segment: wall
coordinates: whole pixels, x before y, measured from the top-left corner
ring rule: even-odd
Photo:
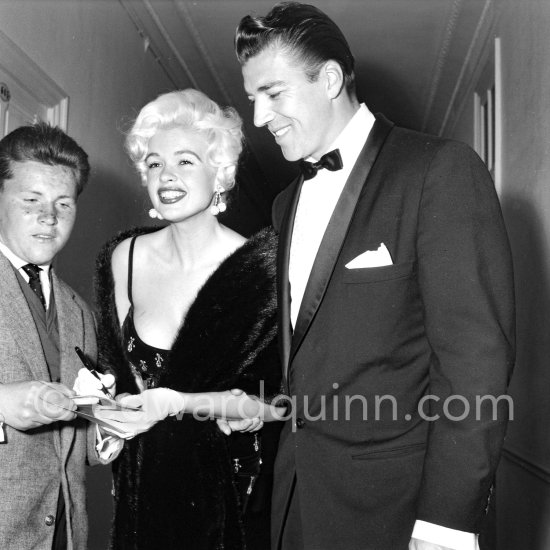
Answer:
[[[92,301],[92,277],[95,258],[102,243],[119,230],[137,224],[149,223],[145,213],[148,208],[148,200],[123,150],[121,129],[143,104],[173,87],[159,66],[145,50],[130,20],[119,3],[111,0],[77,0],[73,1],[27,0],[10,1],[0,0],[0,29],[30,57],[70,96],[68,133],[88,152],[92,169],[91,179],[79,202],[78,220],[71,240],[60,256],[56,267],[64,279],[88,300]],[[91,538],[89,550],[106,548],[111,510],[109,467],[89,468]]]
[[[119,3],[108,0],[86,0],[70,1],[48,0],[22,0],[18,2],[0,2],[0,29],[6,34],[50,76],[70,97],[68,131],[89,154],[92,170],[90,185],[81,198],[78,222],[69,245],[60,257],[58,268],[70,283],[87,298],[91,296],[90,276],[95,256],[102,242],[120,228],[144,221],[143,214],[147,208],[147,199],[123,151],[121,130],[142,105],[160,93],[173,88],[164,73],[151,56],[144,52],[144,47],[130,20]]]
[[[513,251],[517,305],[517,362],[510,390],[514,400],[514,419],[509,428],[504,453],[497,476],[496,495],[496,537],[498,550],[547,550],[550,546],[550,432],[548,422],[550,415],[550,253],[550,105],[548,91],[550,87],[550,42],[547,35],[550,25],[550,3],[546,0],[500,0],[493,3],[495,20],[487,22],[501,39],[502,49],[503,128],[502,159],[502,187],[501,202]],[[453,124],[452,136],[471,143],[471,130],[473,122],[472,103],[468,99]],[[462,98],[469,92],[468,83],[464,83]]]
[[[514,255],[517,301],[517,328],[518,348],[517,365],[511,389],[516,405],[516,420],[511,424],[499,481],[502,488],[497,517],[499,549],[528,548],[534,550],[550,548],[550,432],[548,422],[550,415],[550,363],[550,253],[550,107],[548,92],[550,84],[550,43],[547,36],[550,25],[550,4],[545,0],[531,0],[527,3],[507,0],[498,31],[502,38],[503,68],[503,151],[503,186],[507,191],[503,201],[503,207],[509,230]]]

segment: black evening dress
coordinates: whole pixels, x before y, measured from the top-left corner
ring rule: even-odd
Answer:
[[[238,387],[269,402],[280,391],[281,375],[276,342],[275,254],[277,239],[270,229],[263,230],[226,258],[204,284],[187,314],[170,350],[156,348],[141,340],[135,328],[133,318],[132,281],[133,249],[138,235],[158,229],[148,228],[123,232],[105,246],[98,259],[96,286],[101,367],[117,375],[117,392],[138,393],[135,377],[139,375],[147,388],[164,387],[187,392],[222,391]],[[112,528],[111,549],[175,549],[196,550],[269,549],[269,507],[272,466],[279,426],[275,423],[265,427],[259,434],[234,434],[227,438],[212,419],[196,419],[188,414],[168,418],[154,426],[151,430],[128,441],[114,464],[115,510]],[[127,291],[131,306],[121,328],[116,314],[111,259],[112,252],[117,244],[131,236]]]

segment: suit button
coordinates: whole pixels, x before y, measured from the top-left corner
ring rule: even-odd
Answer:
[[[51,515],[47,515],[44,521],[44,523],[48,526],[52,526],[55,522],[55,516]]]
[[[296,419],[296,424],[297,428],[301,429],[305,426],[305,422],[304,419],[303,419],[299,417],[299,418]]]

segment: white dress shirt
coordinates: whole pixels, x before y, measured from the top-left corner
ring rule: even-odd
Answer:
[[[27,283],[29,282],[29,275],[21,268],[30,262],[21,259],[8,248],[4,243],[0,242],[0,253],[2,253],[18,271]],[[43,264],[38,266],[41,268],[39,275],[43,293],[45,299],[46,309],[49,309],[51,286],[50,278],[49,276],[50,264]]]
[[[289,276],[291,300],[291,323],[295,326],[311,270],[327,227],[340,195],[375,122],[375,118],[365,105],[361,103],[360,107],[337,138],[323,154],[338,148],[343,161],[343,169],[334,172],[321,168],[314,178],[304,181],[301,191],[294,222],[289,261]],[[477,535],[444,527],[417,519],[411,537],[455,550],[478,550]],[[320,159],[308,158],[312,163]]]
[[[321,242],[334,209],[353,167],[364,145],[375,120],[373,116],[363,103],[337,138],[325,152],[338,148],[343,161],[343,169],[333,172],[321,168],[315,177],[303,182],[295,218],[289,260],[289,276],[291,295],[291,324],[295,326],[301,304],[312,267]],[[308,161],[318,161],[309,157]]]

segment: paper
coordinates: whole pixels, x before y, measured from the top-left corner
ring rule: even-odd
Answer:
[[[136,411],[137,409],[126,408],[121,406],[118,403],[119,408],[114,409],[109,406],[103,406],[99,404],[93,405],[79,405],[75,412],[76,415],[98,425],[103,428],[108,432],[124,439],[132,437],[136,434],[134,432],[129,432],[123,428],[121,423],[111,419],[107,420],[102,419],[96,416],[96,412],[102,410],[123,410]]]
[[[122,405],[113,399],[106,396],[84,395],[76,395],[68,398],[72,399],[77,408],[73,410],[56,403],[47,400],[42,397],[43,401],[49,404],[74,413],[78,416],[96,424],[112,434],[122,438],[127,438],[135,436],[135,433],[131,433],[122,428],[122,423],[111,419],[107,420],[97,417],[96,413],[100,411],[119,411],[129,413],[139,411],[142,409]],[[53,389],[57,389],[48,382],[39,381],[44,385]]]
[[[106,410],[129,411],[137,411],[141,409],[122,405],[114,399],[102,396],[101,397],[93,395],[78,395],[71,398],[72,400],[78,407],[90,405],[97,405],[101,408]]]
[[[140,408],[125,406],[114,400],[106,397],[88,396],[76,396],[71,399],[77,406],[75,413],[79,416],[102,427],[111,433],[123,438],[133,437],[135,434],[123,429],[121,423],[113,419],[107,419],[99,418],[95,412],[100,411],[140,411]]]

